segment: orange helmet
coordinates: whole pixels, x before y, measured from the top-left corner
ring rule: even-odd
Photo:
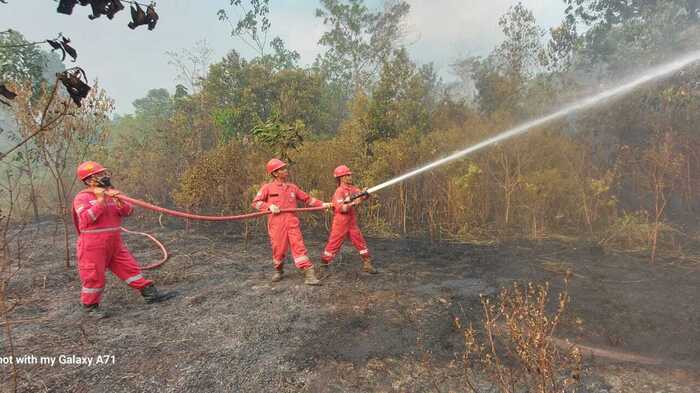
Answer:
[[[271,174],[275,171],[287,166],[287,164],[279,159],[273,158],[268,162],[266,166],[267,172],[269,174]]]
[[[333,172],[333,176],[336,178],[352,174],[351,170],[345,165],[341,165],[337,167],[336,167]]]
[[[105,171],[107,169],[98,163],[93,161],[87,161],[80,164],[77,169],[77,177],[82,181],[91,176]]]

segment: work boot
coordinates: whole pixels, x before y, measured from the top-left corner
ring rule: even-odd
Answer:
[[[317,275],[318,279],[324,279],[329,273],[329,268],[330,264],[328,263],[321,262],[318,266],[319,267]]]
[[[363,258],[363,264],[362,271],[369,274],[376,274],[379,272],[373,267],[372,260],[370,257],[365,257],[367,258]]]
[[[152,284],[147,285],[149,286],[144,287],[141,291],[142,296],[147,304],[158,303],[172,298],[176,296],[176,292],[161,292]]]
[[[304,270],[305,279],[304,282],[307,285],[320,285],[321,283],[316,276],[315,271],[313,266],[310,267]]]
[[[284,273],[282,269],[278,270],[276,270],[271,279],[272,282],[278,282],[282,280],[283,279],[283,275]]]
[[[107,317],[107,314],[99,308],[99,304],[92,304],[90,305],[83,305],[83,311],[84,315],[90,318],[95,319],[103,319]]]

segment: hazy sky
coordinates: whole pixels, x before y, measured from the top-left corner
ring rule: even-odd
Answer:
[[[245,44],[231,36],[228,24],[218,21],[216,13],[219,8],[228,8],[229,0],[158,0],[156,9],[160,16],[156,29],[149,32],[145,26],[132,30],[127,27],[130,17],[128,8],[118,14],[111,21],[104,17],[91,21],[87,16],[90,12],[90,7],[77,6],[71,16],[56,13],[57,2],[53,0],[9,0],[7,5],[0,4],[0,31],[10,28],[20,31],[31,42],[55,37],[58,32],[70,37],[79,54],[77,63],[66,62],[67,66],[78,65],[86,70],[90,79],[98,78],[100,84],[116,101],[117,113],[130,113],[133,109],[131,103],[144,95],[148,89],[165,87],[173,92],[176,71],[169,63],[165,52],[192,47],[197,41],[205,40],[214,52],[213,61],[217,61],[232,49],[249,56],[249,52]],[[411,10],[408,18],[406,43],[413,57],[420,63],[433,62],[441,76],[450,79],[449,65],[463,55],[485,55],[501,38],[497,23],[499,16],[518,1],[496,0],[408,0]],[[300,52],[302,64],[310,64],[322,49],[317,43],[324,29],[320,19],[314,16],[315,9],[319,7],[319,0],[271,0],[271,18],[273,34],[282,37],[288,47]],[[547,28],[561,22],[564,6],[563,0],[522,0],[523,4],[533,11],[540,25]],[[368,5],[377,6],[381,0],[367,0]]]

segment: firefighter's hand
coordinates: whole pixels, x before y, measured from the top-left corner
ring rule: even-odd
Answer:
[[[274,214],[278,214],[280,213],[280,209],[277,205],[271,204],[268,208],[270,212],[272,212]]]
[[[119,190],[110,188],[110,189],[104,191],[104,195],[114,198],[114,199],[116,203],[119,208],[123,207],[123,203],[121,199],[117,198],[115,198],[120,192]]]
[[[325,209],[329,209],[333,208],[333,203],[329,202],[325,202],[324,204],[323,202],[323,206]]]
[[[118,191],[120,190],[114,189],[109,189],[104,191],[104,195],[106,195],[110,197],[115,197],[122,192]]]

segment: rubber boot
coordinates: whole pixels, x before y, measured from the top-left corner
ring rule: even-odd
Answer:
[[[176,296],[176,293],[172,292],[161,292],[152,284],[142,288],[141,293],[144,299],[147,304],[158,303],[172,298]]]
[[[276,270],[271,279],[272,282],[278,282],[282,280],[283,278],[284,272],[281,268],[280,270]]]
[[[304,270],[305,280],[304,279],[304,284],[309,285],[320,285],[321,283],[316,276],[315,271],[313,266],[310,267]]]
[[[370,257],[367,257],[363,258],[363,264],[362,271],[369,274],[376,274],[379,272],[373,267],[372,260]]]
[[[84,315],[90,318],[97,319],[103,319],[107,317],[107,314],[99,308],[99,304],[92,304],[90,305],[83,305],[83,311]]]

